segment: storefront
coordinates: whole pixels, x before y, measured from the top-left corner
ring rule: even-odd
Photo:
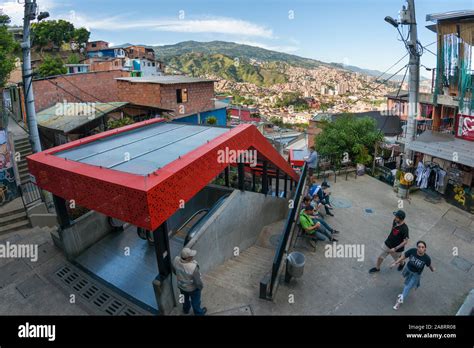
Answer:
[[[416,163],[417,167],[416,173],[416,185],[422,189],[428,190],[436,192],[444,197],[448,203],[455,205],[459,208],[474,214],[474,191],[473,186],[474,172],[474,168],[455,162],[446,160],[422,153],[416,153],[417,157],[420,161]]]

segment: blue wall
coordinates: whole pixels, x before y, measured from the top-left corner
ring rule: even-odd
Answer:
[[[208,117],[212,116],[216,117],[217,121],[216,125],[219,126],[226,126],[226,108],[221,108],[223,109],[218,109],[200,113],[201,123],[201,124],[206,123],[207,116]],[[194,124],[198,124],[198,114],[193,114],[195,115],[192,115],[181,118],[174,120],[176,122],[180,122]]]

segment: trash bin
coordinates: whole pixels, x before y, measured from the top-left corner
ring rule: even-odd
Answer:
[[[287,260],[287,265],[288,269],[287,269],[290,276],[297,278],[302,276],[303,274],[305,262],[305,257],[302,253],[298,252],[293,252],[288,255]]]

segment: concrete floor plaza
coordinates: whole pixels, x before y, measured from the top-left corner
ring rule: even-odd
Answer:
[[[470,290],[474,287],[474,216],[444,202],[434,204],[426,201],[424,192],[417,192],[403,202],[410,236],[409,247],[413,247],[418,239],[424,240],[436,271],[424,270],[420,288],[410,294],[404,305],[397,311],[391,309],[403,287],[403,278],[396,268],[390,269],[391,257],[385,260],[380,273],[372,275],[368,273],[381,251],[381,246],[390,231],[394,211],[398,209],[399,200],[391,187],[366,175],[356,179],[352,176],[346,181],[342,176],[337,178],[337,182],[330,181],[335,206],[339,207],[334,210],[335,217],[326,217],[328,222],[341,232],[338,244],[359,244],[364,246],[364,262],[353,258],[325,258],[324,242],[319,242],[315,253],[304,241],[299,241],[295,250],[303,252],[307,258],[303,278],[294,279],[288,284],[281,282],[273,303],[258,299],[257,292],[251,297],[209,284],[203,295],[205,304],[211,312],[221,312],[248,305],[253,314],[260,315],[455,315]],[[459,255],[453,256],[453,250],[456,246]]]
[[[314,253],[304,240],[298,242],[296,250],[304,253],[307,258],[303,278],[294,279],[288,284],[281,281],[274,302],[258,299],[258,279],[251,279],[251,291],[239,291],[239,284],[224,286],[215,279],[219,276],[219,270],[211,276],[204,275],[203,305],[207,306],[209,314],[253,315],[454,315],[474,285],[474,217],[444,202],[434,204],[425,200],[425,194],[421,192],[412,195],[410,202],[404,200],[404,209],[407,213],[406,221],[410,229],[410,248],[420,239],[427,242],[427,252],[431,257],[437,272],[433,273],[428,269],[424,270],[420,288],[411,294],[399,311],[391,309],[402,288],[402,275],[395,268],[390,270],[391,257],[384,262],[381,272],[374,275],[368,273],[380,252],[381,245],[389,233],[393,217],[392,212],[398,208],[399,200],[391,187],[366,175],[356,179],[352,176],[346,181],[343,176],[337,178],[337,183],[330,179],[335,207],[335,217],[326,217],[328,222],[341,231],[338,244],[356,244],[364,246],[364,261],[358,261],[354,258],[325,258],[324,243],[319,242]],[[33,265],[29,260],[0,259],[0,315],[26,314],[37,315],[105,314],[77,295],[75,304],[70,301],[71,291],[54,276],[61,266],[70,264],[53,244],[48,231],[35,228],[0,236],[0,243],[36,243],[40,245],[39,261]],[[274,250],[259,248],[262,254],[253,254],[265,260],[272,257]],[[122,304],[132,308],[132,304],[114,294]],[[264,271],[270,263],[258,265]],[[240,257],[247,255],[244,251]]]

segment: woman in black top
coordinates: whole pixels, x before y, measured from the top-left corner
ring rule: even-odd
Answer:
[[[401,294],[399,294],[394,309],[398,310],[400,306],[406,298],[410,290],[415,287],[419,288],[421,275],[425,266],[429,267],[432,272],[436,270],[431,264],[431,258],[426,253],[426,243],[423,241],[417,241],[417,248],[413,248],[408,250],[396,261],[390,266],[392,267],[402,263],[406,258],[408,260],[402,274],[405,279],[405,285]]]

